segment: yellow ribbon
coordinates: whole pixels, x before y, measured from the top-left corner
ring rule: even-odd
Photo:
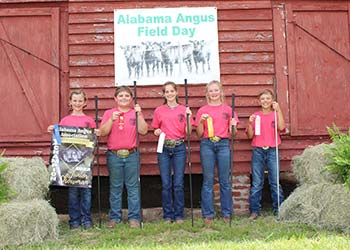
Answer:
[[[208,133],[208,137],[212,137],[214,136],[214,132],[213,121],[212,117],[209,117],[206,119],[207,123]]]

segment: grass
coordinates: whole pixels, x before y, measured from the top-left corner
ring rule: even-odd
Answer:
[[[115,229],[111,230],[106,228],[106,221],[104,221],[101,228],[95,227],[91,230],[83,231],[77,230],[71,231],[66,222],[60,222],[60,233],[59,240],[37,244],[30,244],[19,246],[6,247],[5,249],[10,250],[32,249],[63,250],[97,249],[102,250],[112,249],[125,250],[136,250],[140,249],[153,250],[183,249],[184,250],[214,250],[225,249],[240,250],[289,249],[315,249],[319,250],[328,249],[350,249],[350,239],[349,235],[339,232],[319,229],[304,225],[277,221],[275,217],[269,214],[265,214],[254,222],[249,221],[246,216],[238,216],[233,219],[231,228],[220,219],[215,220],[214,224],[210,227],[205,226],[201,219],[195,219],[193,228],[190,220],[186,220],[184,224],[180,225],[176,224],[166,224],[161,221],[151,222],[144,223],[142,230],[138,229],[130,229],[127,224],[119,224]]]

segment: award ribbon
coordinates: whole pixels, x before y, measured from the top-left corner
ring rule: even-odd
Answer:
[[[214,132],[213,121],[212,117],[209,117],[205,120],[207,121],[208,135],[209,138],[214,136]]]

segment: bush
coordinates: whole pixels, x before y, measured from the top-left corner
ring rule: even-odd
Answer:
[[[5,162],[1,162],[1,158],[0,160],[0,203],[4,202],[8,200],[10,195],[13,193],[8,186],[8,185],[4,177],[3,178],[3,173],[8,166],[9,165]],[[2,155],[1,153],[0,158]]]
[[[328,132],[332,140],[332,146],[328,146],[325,155],[331,162],[326,165],[326,169],[333,173],[337,175],[340,182],[344,184],[346,187],[350,188],[350,130],[346,133],[341,132],[337,126],[333,123],[333,128],[327,127]]]

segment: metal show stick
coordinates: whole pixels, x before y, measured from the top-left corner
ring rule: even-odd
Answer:
[[[98,206],[99,224],[99,228],[101,228],[101,199],[100,180],[100,173],[99,154],[99,147],[98,136],[96,139],[96,156],[97,172],[97,186]],[[96,129],[98,129],[98,119],[99,121],[98,114],[99,110],[98,107],[98,103],[99,99],[98,96],[95,96],[95,115]]]
[[[138,180],[139,182],[139,191],[140,209],[140,227],[142,230],[143,224],[143,215],[141,193],[141,188],[140,173],[141,169],[140,162],[140,154],[138,145],[139,143],[138,126],[138,114],[139,113],[135,112],[136,116],[136,150],[138,153],[138,157],[137,162],[138,160],[139,174]],[[137,94],[136,81],[133,82],[134,88],[134,103],[136,106],[137,102]]]
[[[190,133],[189,129],[190,125],[190,119],[189,114],[186,115],[187,121],[187,155],[189,171],[189,177],[190,195],[190,200],[191,212],[191,216],[192,228],[194,225],[193,206],[193,200],[192,181],[192,175],[191,156],[191,150]],[[188,88],[187,79],[184,79],[185,89],[185,95],[186,103],[186,107],[189,107],[188,102]]]

